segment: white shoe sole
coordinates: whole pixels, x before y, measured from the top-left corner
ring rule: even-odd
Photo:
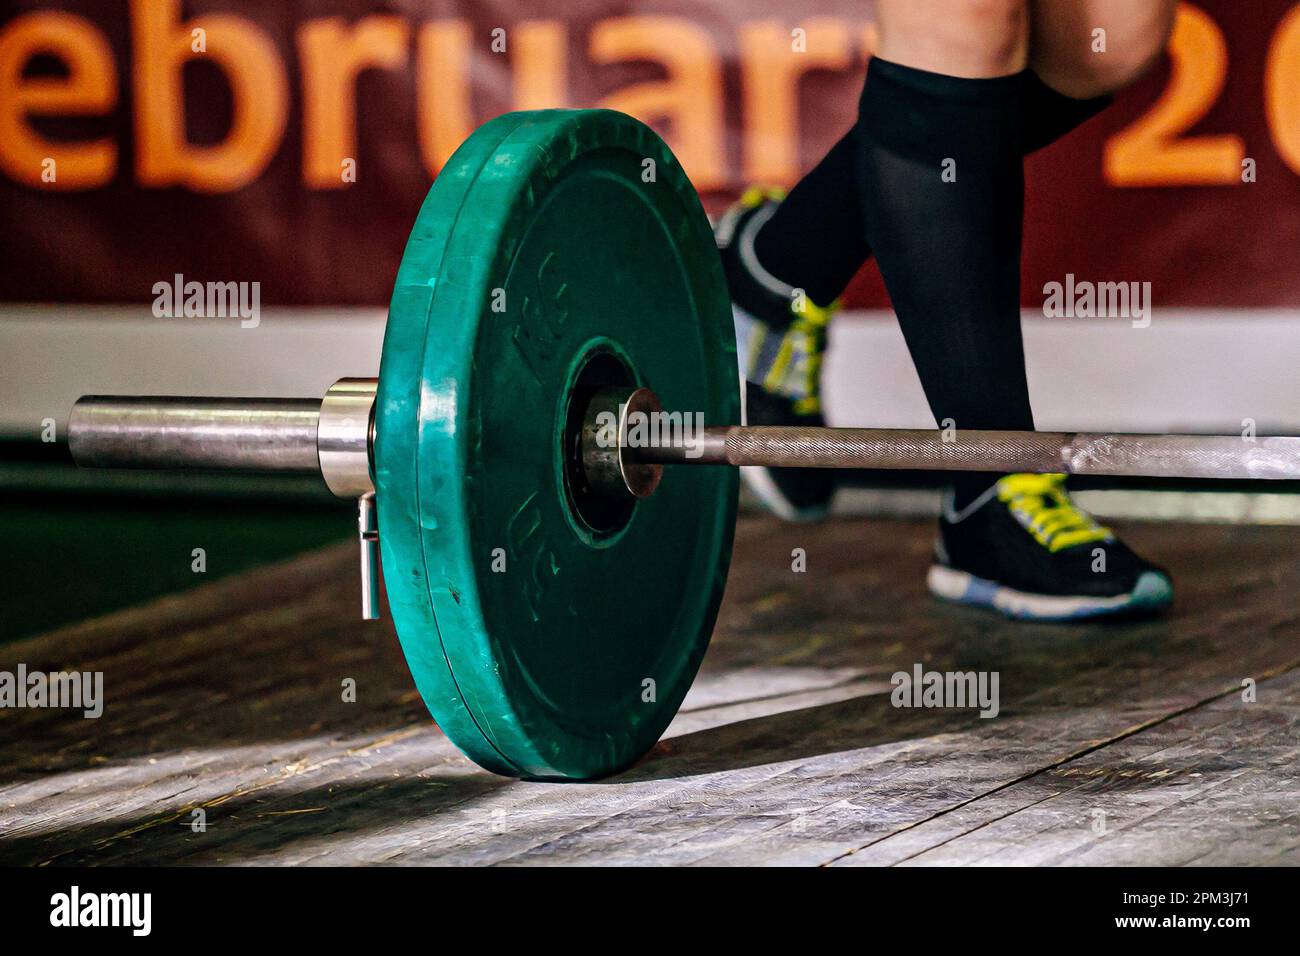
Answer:
[[[1107,597],[1067,596],[1046,595],[1022,592],[944,565],[935,564],[928,570],[927,587],[936,597],[953,602],[990,608],[1014,619],[1052,621],[1076,620],[1139,611],[1155,611],[1168,607],[1172,600],[1172,584],[1165,575],[1153,571],[1143,572],[1130,593]]]

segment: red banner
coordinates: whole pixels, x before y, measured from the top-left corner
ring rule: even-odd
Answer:
[[[713,209],[749,182],[792,182],[851,124],[872,40],[869,6],[858,0],[805,0],[797,9],[776,0],[431,2],[180,0],[58,3],[11,0],[0,28],[0,221],[6,252],[0,263],[0,299],[10,301],[150,302],[153,285],[179,274],[203,281],[260,281],[262,304],[384,304],[415,210],[442,161],[478,123],[509,108],[604,105],[635,114],[663,132]],[[1094,280],[1151,282],[1155,300],[1165,306],[1300,305],[1300,9],[1293,0],[1184,4],[1166,61],[1101,117],[1029,161],[1024,300],[1040,304],[1042,286],[1071,274]],[[878,276],[868,267],[852,295],[857,305],[885,304]]]

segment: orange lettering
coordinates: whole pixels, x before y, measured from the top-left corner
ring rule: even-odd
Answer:
[[[1294,171],[1300,174],[1300,87],[1295,79],[1300,73],[1300,6],[1296,6],[1286,15],[1279,25],[1269,50],[1265,74],[1265,97],[1266,115],[1273,140],[1282,159]]]
[[[205,15],[179,23],[179,0],[131,0],[134,63],[135,120],[137,147],[137,174],[141,185],[157,187],[182,185],[201,192],[233,191],[247,184],[261,174],[280,145],[287,115],[288,93],[284,67],[271,40],[249,20],[231,15]],[[211,146],[195,146],[186,140],[182,71],[185,62],[205,57],[222,67],[231,88],[234,116],[225,141]],[[194,50],[197,30],[204,31],[206,52]]]
[[[356,158],[356,78],[366,68],[394,69],[405,65],[409,34],[406,22],[397,16],[369,16],[349,28],[341,18],[310,21],[298,33],[298,46],[302,64],[304,95],[303,138],[304,143],[303,172],[306,183],[313,188],[342,188],[345,184],[342,174],[342,161]]]
[[[524,110],[562,107],[567,105],[567,35],[565,25],[559,21],[529,21],[517,25],[513,31],[515,109]]]
[[[597,65],[624,60],[649,60],[663,64],[667,72],[667,79],[638,84],[612,93],[600,105],[632,114],[644,121],[665,120],[670,124],[669,143],[699,190],[722,188],[727,181],[723,141],[723,104],[720,60],[706,30],[686,19],[662,16],[632,16],[603,21],[592,30],[589,53]]]
[[[1103,175],[1110,186],[1137,187],[1186,185],[1240,185],[1245,148],[1241,137],[1232,134],[1189,136],[1183,135],[1208,113],[1225,86],[1228,70],[1228,46],[1223,34],[1214,20],[1201,9],[1186,3],[1180,5],[1168,50],[1171,61],[1171,75],[1165,91],[1145,115],[1108,140],[1103,157]]]
[[[743,160],[746,179],[753,181],[777,184],[792,184],[799,177],[799,138],[798,81],[803,74],[814,69],[842,69],[850,63],[850,34],[846,24],[838,19],[817,18],[792,30],[773,20],[743,24],[739,36],[745,128]]]
[[[39,135],[27,121],[28,115],[104,115],[117,104],[117,79],[110,49],[102,34],[85,18],[61,12],[45,12],[16,17],[0,35],[0,167],[19,183],[63,190],[90,189],[107,183],[116,172],[117,146],[109,139],[78,142],[54,142]],[[38,53],[51,54],[67,64],[68,76],[24,78],[23,73],[31,58]]]
[[[469,25],[460,20],[428,22],[420,29],[417,40],[417,123],[421,155],[426,171],[431,177],[436,175],[459,145],[473,130],[469,82],[469,53],[471,38]]]

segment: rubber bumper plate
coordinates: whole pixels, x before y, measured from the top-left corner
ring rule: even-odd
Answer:
[[[729,302],[709,227],[694,190],[666,145],[645,124],[610,110],[509,113],[482,126],[455,153],[424,201],[401,262],[385,338],[376,415],[375,466],[385,584],[398,633],[418,689],[440,727],[470,758],[498,773],[535,778],[591,779],[623,769],[654,745],[679,707],[705,652],[723,590],[735,522],[736,470],[724,467],[670,469],[656,494],[635,504],[596,497],[585,488],[573,454],[574,427],[592,390],[604,385],[647,385],[671,409],[701,414],[710,425],[738,422],[737,371]]]

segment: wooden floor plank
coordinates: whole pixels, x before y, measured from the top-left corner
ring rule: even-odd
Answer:
[[[1284,849],[1295,832],[1288,814],[1269,809],[1274,803],[1295,806],[1297,785],[1290,765],[1297,753],[1294,689],[1295,670],[1265,685],[1274,704],[1257,703],[1228,719],[1221,710],[1233,695],[1168,719],[930,819],[834,861],[835,865],[1030,863],[1069,864],[1118,855],[1116,862],[1184,863],[1211,853],[1240,849],[1256,862]],[[1200,818],[1239,788],[1260,788],[1251,813],[1236,820],[1215,819],[1207,831]],[[1246,834],[1258,823],[1260,832],[1245,841],[1223,839],[1244,821]],[[1249,742],[1251,756],[1242,762],[1229,755]]]
[[[429,723],[388,625],[356,622],[353,549],[339,547],[0,649],[0,668],[103,670],[109,707],[97,722],[59,711],[0,711],[0,863],[68,863],[849,864],[1297,861],[1295,745],[1300,654],[1300,554],[1293,528],[1150,525],[1131,528],[1132,543],[1171,567],[1180,586],[1176,609],[1164,619],[1083,626],[1015,625],[982,613],[936,604],[922,590],[933,529],[922,522],[859,518],[813,527],[743,519],[723,613],[701,675],[667,736],[644,762],[613,780],[583,786],[504,781],[473,766]],[[890,704],[890,675],[918,663],[930,670],[998,670],[1002,712],[989,721],[968,710],[897,709]],[[1244,678],[1258,680],[1258,702],[1239,702]],[[790,569],[794,548],[807,551],[807,573]],[[341,700],[343,679],[357,681],[358,702]],[[196,808],[207,815],[206,833],[191,829]],[[1097,810],[1105,814],[1106,834],[1092,832]]]
[[[961,832],[954,832],[956,820],[917,828],[909,833],[910,852],[888,840],[881,847],[909,864],[1114,864],[1139,856],[1156,865],[1254,865],[1273,859],[1300,839],[1300,673],[1294,670],[1260,685],[1258,700],[1248,703],[1235,693],[1037,776],[967,809]]]

